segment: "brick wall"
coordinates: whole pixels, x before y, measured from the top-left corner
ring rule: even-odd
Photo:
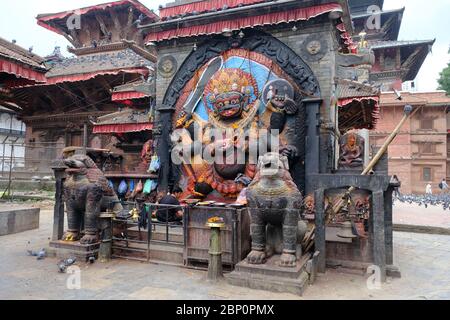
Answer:
[[[423,194],[428,183],[432,184],[434,192],[439,192],[438,185],[441,180],[447,176],[447,124],[445,106],[422,106],[420,110],[403,126],[400,133],[394,140],[388,149],[389,159],[389,174],[398,176],[402,183],[401,192]],[[380,120],[375,130],[370,133],[370,145],[381,145],[399,122],[403,115],[403,104],[396,106],[381,106],[381,115]],[[432,119],[432,129],[423,129],[421,123],[425,119]],[[425,179],[429,172],[431,175],[431,180]]]

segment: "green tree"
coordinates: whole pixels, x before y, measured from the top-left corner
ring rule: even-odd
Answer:
[[[448,96],[449,94],[450,96],[450,61],[445,69],[440,73],[440,77],[438,80],[439,86],[438,90],[445,90]],[[450,50],[449,48],[449,52],[450,54]]]

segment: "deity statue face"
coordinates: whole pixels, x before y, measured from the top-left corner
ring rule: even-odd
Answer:
[[[313,40],[307,44],[307,48],[308,52],[312,55],[318,54],[319,53],[321,49],[321,45],[320,41],[316,40]]]
[[[173,65],[172,61],[168,60],[165,60],[162,64],[162,68],[165,73],[170,73],[173,69]]]
[[[223,69],[216,73],[209,82],[205,90],[205,104],[209,106],[209,109],[214,117],[224,120],[239,118],[252,102],[256,99],[258,92],[257,84],[251,74],[247,73],[240,69]]]
[[[216,96],[216,100],[213,104],[215,113],[216,113],[223,119],[228,119],[235,118],[241,116],[245,103],[244,95],[242,93],[234,91],[224,93]]]

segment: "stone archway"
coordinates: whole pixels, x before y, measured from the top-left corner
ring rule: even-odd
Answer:
[[[294,83],[296,88],[294,101],[299,107],[299,112],[286,135],[295,136],[296,146],[298,151],[297,158],[292,164],[291,170],[294,180],[302,191],[304,191],[306,182],[305,175],[306,143],[307,128],[306,123],[307,119],[306,108],[303,102],[305,98],[319,99],[321,95],[319,83],[309,66],[290,48],[284,43],[270,35],[258,31],[249,32],[246,37],[242,39],[238,37],[226,38],[222,36],[218,36],[199,45],[183,62],[168,88],[163,99],[163,104],[159,109],[162,123],[173,122],[173,114],[178,112],[177,103],[182,97],[187,85],[207,63],[231,50],[242,50],[246,52],[262,55],[268,60]],[[169,135],[172,129],[163,124],[161,135],[160,153],[170,149]],[[161,176],[162,180],[167,175],[171,175],[170,180],[178,181],[179,171],[162,168]],[[164,158],[169,161],[170,157],[166,154]],[[165,181],[170,182],[168,176]]]

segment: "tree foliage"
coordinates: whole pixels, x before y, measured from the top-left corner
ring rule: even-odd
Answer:
[[[445,69],[440,73],[440,77],[438,80],[439,86],[438,90],[445,90],[448,96],[449,94],[450,96],[450,61]],[[449,52],[450,54],[450,50],[449,48]]]

